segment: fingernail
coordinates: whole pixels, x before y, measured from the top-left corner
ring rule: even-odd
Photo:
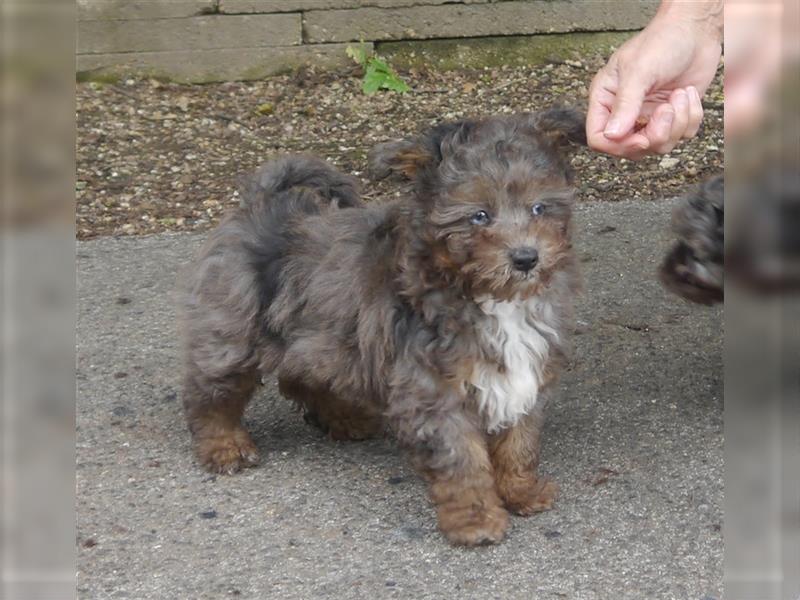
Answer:
[[[604,130],[604,134],[607,136],[611,135],[612,136],[620,134],[621,130],[621,125],[618,119],[613,119],[609,121]]]
[[[683,89],[681,89],[677,92],[675,100],[676,104],[687,105],[689,101],[689,97],[687,91]]]
[[[671,125],[674,119],[675,115],[674,111],[672,110],[667,110],[669,111],[665,111],[661,116],[661,122],[667,125]]]

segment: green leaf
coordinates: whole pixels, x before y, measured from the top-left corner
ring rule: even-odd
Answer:
[[[368,58],[366,46],[362,41],[358,47],[350,45],[346,48],[346,54],[351,58],[358,64],[364,66],[366,63]]]
[[[386,73],[379,71],[370,63],[367,68],[363,79],[362,88],[363,92],[368,95],[374,94],[376,92],[381,88],[384,83],[386,77]]]
[[[378,73],[382,76],[379,87],[402,93],[409,91],[410,88],[385,61],[377,57],[370,58],[370,66]]]
[[[392,72],[390,76],[385,79],[383,87],[387,89],[401,93],[404,93],[410,91],[411,87],[407,84],[394,73]]]
[[[381,89],[386,89],[402,93],[409,91],[411,89],[384,60],[374,56],[368,56],[366,48],[362,42],[361,48],[356,48],[350,45],[347,49],[347,54],[357,62],[365,67],[365,71],[362,83],[362,89],[365,94],[370,95]]]
[[[370,65],[374,67],[375,69],[385,73],[391,73],[391,69],[387,63],[383,60],[377,57],[372,57],[370,60]]]

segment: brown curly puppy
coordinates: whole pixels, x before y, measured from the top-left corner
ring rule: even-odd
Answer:
[[[508,527],[508,510],[525,515],[551,508],[557,486],[537,474],[544,403],[563,360],[573,298],[579,283],[570,237],[571,176],[563,151],[570,141],[585,143],[583,117],[572,110],[554,109],[539,113],[444,124],[417,138],[383,144],[372,152],[373,169],[380,175],[397,172],[414,181],[414,194],[393,204],[361,206],[355,182],[316,158],[286,157],[261,168],[247,192],[242,206],[215,230],[190,273],[183,304],[186,373],[183,399],[198,458],[210,470],[229,473],[258,462],[257,450],[240,421],[259,376],[276,372],[281,390],[336,439],[360,439],[381,432],[387,424],[412,455],[418,469],[428,482],[442,532],[454,543],[470,545],[498,542]]]
[[[724,301],[724,180],[722,175],[717,175],[695,188],[685,196],[673,212],[672,230],[679,238],[665,258],[659,270],[659,277],[664,286],[674,293],[696,303],[709,305]]]

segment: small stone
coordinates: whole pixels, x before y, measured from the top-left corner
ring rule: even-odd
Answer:
[[[548,531],[544,533],[544,534],[547,539],[555,539],[561,537],[562,535],[560,532],[556,531]]]
[[[200,513],[199,516],[203,519],[213,519],[217,518],[218,514],[214,509],[206,511]]]
[[[602,192],[606,192],[611,190],[614,186],[612,182],[603,181],[599,181],[592,185],[597,191]]]
[[[388,478],[387,483],[391,485],[397,485],[403,482],[405,477],[401,476],[393,476]]]
[[[273,104],[269,103],[262,103],[257,107],[256,112],[262,115],[269,115],[273,114],[274,110]]]
[[[129,408],[125,406],[116,406],[111,411],[114,416],[119,417],[123,417],[132,416],[135,412]]]
[[[393,537],[399,540],[412,540],[423,539],[425,536],[425,532],[422,528],[410,525],[406,525],[395,529],[392,533]]]
[[[671,157],[663,157],[659,163],[659,167],[663,169],[670,169],[674,167],[680,163],[679,159]]]

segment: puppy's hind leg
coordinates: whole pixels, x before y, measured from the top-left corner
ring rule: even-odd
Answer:
[[[250,256],[240,240],[247,235],[236,221],[229,220],[213,233],[208,246],[190,273],[182,299],[181,324],[183,342],[184,382],[182,399],[189,428],[192,434],[195,452],[202,465],[214,472],[231,473],[258,462],[258,452],[240,421],[257,381],[258,365],[263,349],[259,350],[259,331],[263,324],[261,301],[255,275],[249,263]]]
[[[195,453],[200,463],[211,472],[231,474],[243,468],[256,465],[259,460],[258,451],[241,422],[244,410],[256,384],[257,373],[254,369],[209,379],[197,370],[189,369],[184,385],[184,406],[189,427],[192,434]]]
[[[296,380],[279,377],[279,390],[282,395],[294,401],[303,409],[305,421],[317,427],[335,441],[361,441],[378,436],[383,430],[383,424],[380,412],[370,404],[359,405],[339,399],[329,392],[311,388]]]

